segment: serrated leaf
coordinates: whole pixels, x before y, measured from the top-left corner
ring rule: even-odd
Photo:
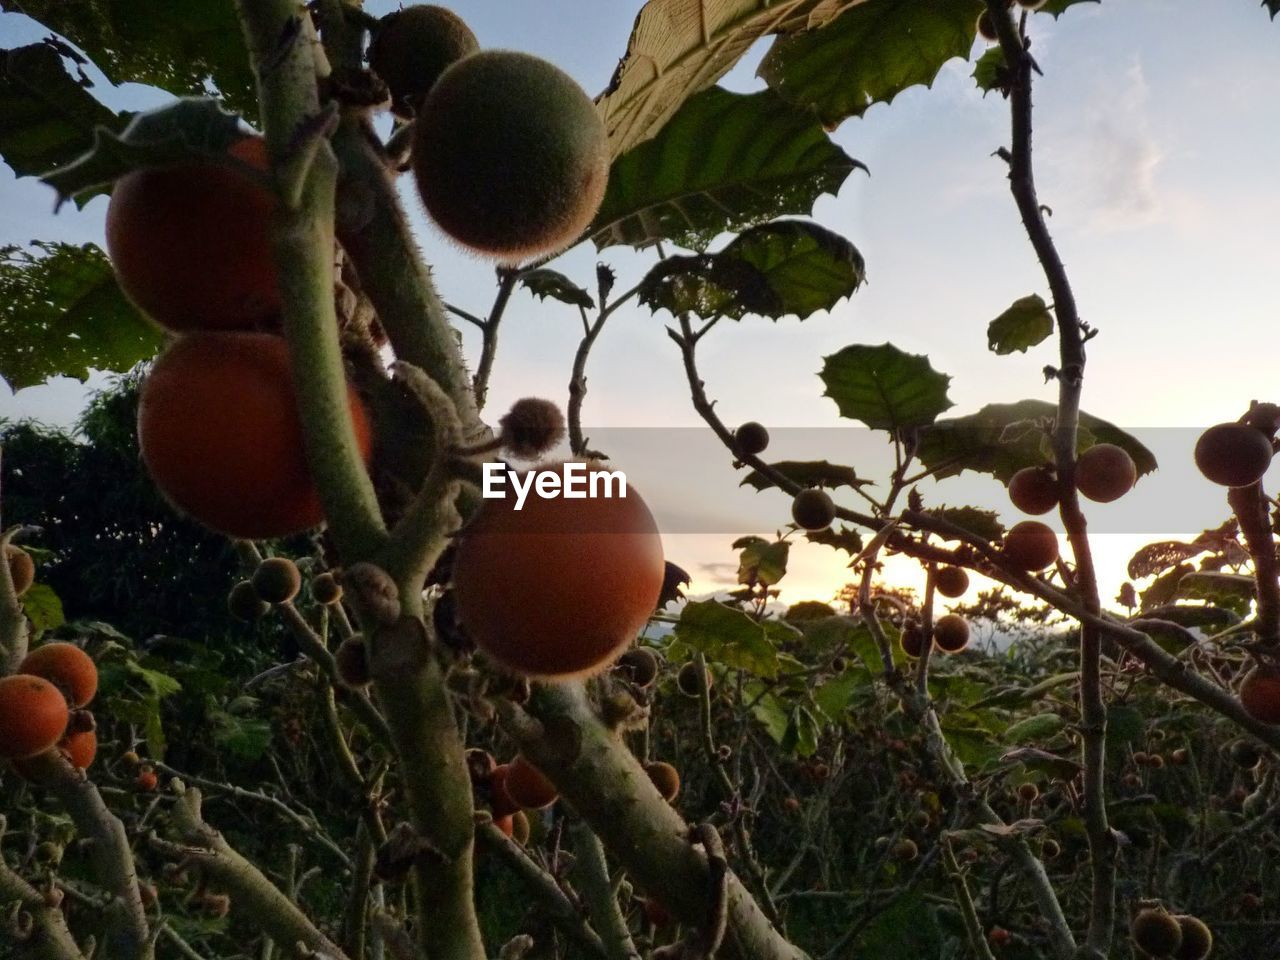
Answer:
[[[976,62],[972,75],[979,89],[986,93],[1004,86],[1004,76],[1007,69],[1005,56],[1001,47],[997,44],[990,47]]]
[[[870,485],[872,481],[860,480],[851,466],[833,464],[825,460],[817,461],[780,461],[769,464],[772,469],[782,474],[790,480],[803,486],[819,486],[829,489],[836,489],[843,487],[853,488]],[[740,482],[740,486],[750,486],[758,490],[772,489],[775,485],[767,478],[754,469]]]
[[[778,671],[778,659],[776,649],[769,639],[764,626],[741,611],[714,600],[687,603],[675,628],[676,639],[694,649],[702,652],[709,660],[729,666],[743,669],[757,676],[768,679],[775,677]]]
[[[1137,551],[1129,561],[1127,569],[1128,576],[1133,579],[1142,579],[1182,563],[1206,551],[1208,546],[1175,541],[1161,541],[1145,545]]]
[[[547,268],[540,268],[520,274],[520,282],[536,296],[544,300],[548,297],[570,305],[580,306],[586,309],[594,308],[594,300],[588,292],[574,283],[561,273]]]
[[[1269,11],[1270,17],[1274,20],[1277,15],[1280,14],[1280,0],[1262,0],[1262,6]]]
[[[824,396],[834,399],[842,417],[859,420],[873,429],[894,430],[927,425],[952,405],[946,394],[951,377],[935,371],[926,356],[907,354],[889,343],[876,346],[853,345],[827,357],[820,375],[827,388]]]
[[[1027,429],[1009,443],[1002,440],[1009,425],[1056,416],[1056,405],[1038,400],[1024,400],[1013,404],[989,404],[974,414],[940,420],[922,430],[917,456],[940,479],[957,475],[966,470],[989,474],[1006,484],[1015,472],[1023,467],[1040,465],[1046,461],[1040,430]],[[1080,450],[1095,442],[1107,442],[1122,446],[1134,460],[1139,476],[1152,472],[1157,466],[1154,455],[1134,437],[1111,423],[1085,413],[1080,413]]]
[[[0,341],[6,346],[0,353],[0,374],[12,390],[38,385],[58,375],[85,381],[92,370],[123,372],[157,353],[163,339],[161,333],[130,304],[120,290],[105,254],[97,246],[39,242],[26,250],[14,246],[0,247]]]
[[[852,295],[865,279],[865,265],[862,257],[853,244],[837,233],[812,222],[786,219],[771,222],[743,231],[717,255],[741,260],[758,269],[777,296],[781,312],[769,316],[794,315],[803,320],[818,311],[831,309],[841,300]]]
[[[869,674],[861,670],[847,670],[842,674],[824,683],[815,690],[813,696],[815,704],[830,721],[835,722],[839,721],[852,700],[853,696],[856,691],[870,682]]]
[[[996,512],[967,506],[961,507],[942,506],[928,511],[932,514],[946,520],[955,525],[990,542],[997,541],[1003,537],[1005,528],[998,518]]]
[[[30,621],[33,629],[39,632],[58,628],[66,622],[61,601],[54,589],[47,584],[37,583],[29,587],[21,599],[23,612]]]
[[[1253,600],[1256,592],[1256,580],[1248,575],[1208,571],[1192,571],[1179,578],[1175,596],[1186,599],[1203,599],[1240,611]]]
[[[245,135],[238,115],[228,112],[216,101],[209,98],[183,98],[155,110],[135,115],[121,132],[102,126],[94,129],[91,148],[84,155],[42,177],[43,181],[57,191],[60,203],[75,196],[96,190],[137,169],[192,160],[237,164],[227,156],[227,149]],[[238,164],[249,176],[261,176],[257,171]]]
[[[752,714],[762,725],[771,738],[780,745],[787,732],[790,718],[787,711],[778,698],[771,694],[757,695],[752,708]]]
[[[746,545],[742,548],[737,581],[742,584],[774,586],[785,576],[789,554],[790,544],[785,541],[768,541],[760,540]]]
[[[26,14],[77,45],[114,84],[139,83],[163,89],[177,95],[206,95],[213,84],[229,104],[249,117],[257,110],[256,85],[234,4],[219,0],[184,0],[180,3],[158,3],[147,0],[95,0],[91,2],[67,2],[63,0],[0,0],[0,10]]]
[[[826,546],[843,551],[852,557],[862,552],[865,546],[860,533],[854,528],[841,524],[838,530],[834,524],[819,531],[806,531],[804,535],[809,542]]]
[[[977,17],[984,8],[981,0],[876,0],[854,6],[824,27],[777,39],[762,61],[757,74],[789,101],[815,112],[828,128],[851,116],[860,116],[874,103],[889,102],[900,92],[917,84],[931,85],[944,64],[953,57],[967,57],[974,41]]]
[[[988,348],[998,355],[1007,355],[1015,351],[1025,353],[1030,347],[1038,345],[1051,335],[1054,329],[1054,320],[1044,300],[1038,295],[1032,295],[1015,301],[1012,305],[993,320],[988,327]]]
[[[649,0],[638,14],[626,51],[608,88],[596,101],[606,125],[613,157],[627,152],[662,129],[688,98],[716,82],[763,36],[820,27],[860,0],[697,0]]]
[[[86,89],[87,81],[72,76],[59,49],[52,44],[42,43],[0,52],[0,156],[18,177],[40,175],[74,161],[90,148],[96,126],[122,129],[127,119],[104,106]]]
[[[125,664],[126,669],[130,675],[143,681],[154,697],[159,700],[165,698],[181,691],[182,687],[179,681],[165,673],[144,667],[129,659]]]
[[[588,233],[599,250],[619,243],[642,248],[664,239],[687,249],[703,250],[716,236],[786,216],[810,214],[818,197],[836,193],[852,171],[861,165],[833,143],[813,117],[791,106],[769,90],[746,95],[715,88],[705,90],[685,103],[658,136],[613,161],[606,196]]]
[[[1005,742],[1018,745],[1047,740],[1065,727],[1065,720],[1053,712],[1028,717],[1009,726],[1004,734]]]

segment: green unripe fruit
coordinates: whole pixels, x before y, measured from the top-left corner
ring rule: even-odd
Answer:
[[[57,866],[61,863],[64,853],[64,847],[60,844],[49,841],[44,841],[39,844],[36,849],[36,858],[38,862],[52,866]]]
[[[251,622],[263,617],[270,609],[270,605],[259,597],[251,581],[246,580],[235,583],[228,595],[228,609],[235,618],[245,622]]]
[[[263,561],[254,572],[251,582],[254,590],[260,599],[269,604],[282,604],[293,600],[301,589],[301,576],[296,564],[288,557],[272,557]]]
[[[807,488],[798,493],[792,502],[792,516],[795,523],[803,529],[817,531],[828,528],[836,517],[836,508],[830,496],[823,490],[816,488]]]
[[[1175,960],[1205,960],[1212,950],[1213,938],[1210,928],[1199,918],[1188,915],[1175,915],[1181,930],[1181,944],[1174,956]]]
[[[564,249],[580,236],[592,220],[603,198],[609,171],[609,148],[604,123],[591,99],[570,76],[543,59],[523,53],[496,50],[477,53],[449,67],[424,101],[416,121],[412,163],[420,196],[429,215],[451,238],[476,252],[510,264]]]
[[[360,688],[369,684],[371,679],[368,658],[367,646],[361,636],[357,635],[348,638],[341,643],[335,654],[338,675],[344,684],[352,688]]]
[[[413,116],[421,100],[431,89],[450,65],[480,50],[478,40],[463,20],[451,11],[435,5],[425,4],[408,7],[383,17],[373,31],[368,56],[370,67],[387,85],[391,94],[393,112],[406,119]]]
[[[767,429],[760,423],[753,421],[749,421],[738,427],[734,434],[734,439],[738,452],[744,455],[757,455],[763,452],[767,447],[770,439]]]
[[[1132,920],[1130,929],[1131,939],[1136,946],[1147,954],[1159,958],[1173,957],[1180,948],[1182,937],[1181,927],[1179,921],[1162,909],[1146,908],[1138,912]]]
[[[326,572],[318,575],[311,581],[310,588],[313,599],[319,604],[328,605],[339,602],[343,594],[343,589],[341,585],[332,573]]]
[[[954,598],[962,596],[969,588],[969,578],[967,573],[963,568],[950,566],[939,569],[935,575],[935,588],[943,597]]]

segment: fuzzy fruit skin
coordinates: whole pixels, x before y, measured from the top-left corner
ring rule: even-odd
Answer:
[[[32,650],[21,663],[16,672],[40,677],[49,681],[64,692],[73,707],[85,707],[96,694],[98,683],[98,673],[95,663],[81,648],[70,643],[55,642],[45,644]]]
[[[335,660],[338,674],[343,683],[354,689],[363,688],[371,682],[370,668],[368,660],[368,649],[363,637],[356,635],[347,638],[339,646],[335,654]]]
[[[738,427],[734,434],[734,440],[739,452],[745,455],[757,455],[763,452],[768,446],[770,438],[767,429],[760,423],[753,421],[749,421]]]
[[[22,596],[34,582],[35,570],[33,561],[29,554],[12,544],[5,544],[5,552],[16,596]]]
[[[549,62],[525,53],[490,49],[467,57],[446,70],[424,101],[416,121],[412,163],[420,196],[429,215],[451,238],[475,252],[512,264],[565,248],[587,228],[601,204],[609,175],[609,148],[604,123],[589,96],[571,77]]]
[[[263,561],[253,573],[251,582],[257,595],[266,602],[272,604],[281,604],[294,600],[301,588],[301,575],[295,563],[287,557],[272,557]]]
[[[494,768],[489,777],[488,783],[490,798],[490,806],[492,813],[495,818],[507,817],[521,809],[518,803],[511,797],[506,788],[506,781],[511,769],[511,764],[503,764]]]
[[[895,843],[892,847],[890,852],[894,859],[905,862],[913,861],[919,857],[919,849],[917,844],[909,838],[903,838]]]
[[[970,637],[970,628],[967,620],[956,614],[948,614],[939,618],[934,625],[934,641],[939,649],[948,653],[956,653],[966,648]]]
[[[620,657],[618,663],[619,668],[624,668],[629,677],[634,684],[642,689],[650,686],[656,680],[659,669],[659,663],[656,655],[650,649],[637,647],[629,650]]]
[[[1240,689],[1240,697],[1242,705],[1247,713],[1260,722],[1270,724],[1280,724],[1280,671],[1256,667],[1245,678]]]
[[[106,247],[118,280],[129,299],[161,326],[173,331],[246,329],[275,322],[282,309],[282,296],[270,238],[270,224],[276,202],[267,188],[239,171],[210,163],[185,163],[136,171],[121,178],[114,186],[106,217]],[[265,141],[255,136],[240,140],[228,150],[234,157],[263,172],[269,168]]]
[[[911,659],[918,659],[923,655],[925,638],[923,632],[918,626],[911,626],[904,629],[900,636],[900,645],[904,653]]]
[[[710,671],[700,667],[697,661],[690,661],[683,665],[677,675],[677,687],[683,695],[692,698],[700,698],[703,689],[710,690],[714,683],[714,679]]]
[[[961,596],[969,589],[969,578],[967,572],[961,567],[942,567],[935,575],[935,588],[942,596],[950,598],[957,598]]]
[[[282,338],[262,333],[198,333],[184,336],[167,349],[155,363],[142,386],[138,417],[138,432],[143,462],[168,502],[217,532],[245,539],[277,538],[303,532],[323,522],[323,508],[308,469],[286,345]],[[348,387],[348,406],[362,457],[367,463],[373,450],[369,417],[354,390]]]
[[[321,605],[329,605],[339,602],[343,595],[343,588],[332,572],[324,572],[313,578],[310,585],[312,598]]]
[[[511,799],[523,809],[544,809],[555,803],[559,795],[557,789],[545,775],[522,755],[517,755],[509,766],[503,785]]]
[[[235,618],[244,622],[252,622],[260,618],[270,611],[270,606],[258,596],[250,581],[246,580],[235,583],[229,592],[227,602],[228,610]]]
[[[512,825],[512,831],[511,838],[517,843],[522,846],[526,846],[530,838],[531,832],[531,825],[527,814],[522,810],[511,815]]]
[[[1007,491],[1013,505],[1022,512],[1032,515],[1043,515],[1058,506],[1059,496],[1056,479],[1043,467],[1028,467],[1017,471],[1010,480]]]
[[[795,497],[792,504],[792,516],[795,523],[805,530],[816,531],[826,529],[835,519],[836,509],[831,497],[823,490],[816,488],[808,488],[799,492]]]
[[[98,743],[95,730],[86,730],[67,735],[57,745],[57,749],[62,752],[75,767],[81,770],[89,769],[96,757]],[[41,778],[35,769],[31,758],[12,761],[15,771],[28,781],[37,781]]]
[[[495,817],[494,822],[504,835],[509,838],[513,838],[514,830],[514,814],[508,814],[501,817]]]
[[[478,40],[466,23],[452,11],[436,5],[423,4],[408,7],[383,17],[374,31],[368,53],[370,67],[387,85],[391,93],[393,113],[405,119],[411,118],[420,99],[429,92],[444,71],[455,62],[479,50]]]
[[[1017,568],[1029,572],[1040,571],[1053,564],[1060,555],[1056,536],[1051,528],[1037,521],[1021,521],[1007,531],[1004,539],[1003,552],[1004,557]]]
[[[661,761],[654,761],[645,764],[644,768],[660,794],[666,802],[671,802],[678,796],[681,783],[679,774],[675,767],[668,763]]]
[[[1209,428],[1198,439],[1194,452],[1194,460],[1201,473],[1212,482],[1229,487],[1242,487],[1249,486],[1261,479],[1270,465],[1273,455],[1272,443],[1265,433],[1250,425],[1241,423],[1222,423]]]
[[[1210,928],[1199,918],[1188,915],[1174,915],[1181,929],[1181,943],[1174,956],[1174,960],[1206,960],[1212,950],[1213,938]]]
[[[1087,449],[1077,460],[1075,475],[1076,487],[1081,494],[1094,502],[1107,503],[1118,499],[1130,491],[1137,482],[1137,468],[1127,451],[1117,445],[1108,443],[1099,443]]]
[[[155,791],[158,785],[158,775],[151,769],[145,769],[138,774],[134,784],[138,790],[142,792],[151,792]]]
[[[977,20],[976,29],[977,34],[983,39],[989,42],[994,42],[998,40],[998,35],[993,21],[989,12],[984,10],[979,16]]]
[[[44,752],[57,744],[62,737],[69,720],[69,711],[63,694],[48,680],[30,675],[15,674],[0,679],[0,759],[25,759]]]
[[[625,497],[544,498],[531,494],[517,512],[514,497],[485,499],[459,539],[453,577],[460,622],[471,640],[489,657],[511,670],[532,677],[566,678],[594,674],[609,665],[636,637],[657,605],[665,570],[661,538],[651,513],[634,487],[628,486]],[[559,471],[560,464],[549,464],[540,469]]]
[[[1162,909],[1146,908],[1138,912],[1131,922],[1130,935],[1135,945],[1144,952],[1155,957],[1169,957],[1179,950],[1181,942],[1181,928],[1178,921]]]

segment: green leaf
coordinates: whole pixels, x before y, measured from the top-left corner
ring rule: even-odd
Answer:
[[[810,542],[844,551],[851,557],[860,554],[864,548],[864,544],[860,532],[854,528],[841,524],[838,530],[834,524],[820,531],[805,531],[805,538]]]
[[[127,301],[117,284],[105,254],[96,246],[37,242],[28,251],[15,246],[0,247],[0,342],[5,345],[0,354],[0,374],[13,390],[38,385],[58,375],[86,381],[92,369],[121,372],[156,354],[162,342],[162,334]]]
[[[796,706],[792,710],[786,731],[779,746],[785,751],[792,752],[802,757],[812,756],[816,751],[821,730],[815,717],[806,707]]]
[[[739,259],[756,268],[764,277],[769,287],[777,296],[781,312],[770,316],[793,314],[803,320],[817,311],[832,309],[840,300],[852,295],[865,279],[865,266],[859,251],[842,236],[815,223],[797,220],[777,220],[742,232],[718,256]]]
[[[769,90],[744,95],[712,87],[689,100],[658,136],[613,161],[606,195],[589,233],[599,250],[619,243],[641,248],[665,239],[687,249],[704,249],[716,236],[789,215],[808,215],[820,195],[836,194],[853,169],[863,166],[835,145],[813,117],[791,106]]]
[[[95,0],[91,2],[67,2],[63,0],[0,0],[0,10],[26,14],[76,44],[114,84],[139,83],[161,88],[177,95],[206,95],[212,83],[231,106],[247,116],[256,115],[256,85],[234,4],[222,0],[184,0],[180,3],[157,3],[150,0]]]
[[[1009,726],[1004,734],[1004,742],[1017,745],[1046,741],[1065,727],[1065,720],[1053,712],[1028,717]]]
[[[717,82],[762,36],[814,28],[828,22],[861,0],[723,0],[691,7],[689,0],[648,0],[638,15],[624,55],[607,90],[597,99],[608,133],[613,157],[620,156],[660,131],[692,95]]]
[[[1280,0],[1262,0],[1262,6],[1267,9],[1273,21],[1280,12]]]
[[[675,628],[676,639],[701,652],[710,660],[732,667],[737,667],[764,678],[776,677],[778,670],[777,651],[768,638],[765,627],[742,611],[713,600],[687,603]]]
[[[943,506],[929,511],[930,513],[966,530],[991,542],[997,541],[1003,537],[1005,528],[998,518],[997,512],[971,507],[953,507]]]
[[[594,300],[586,290],[575,284],[560,272],[545,268],[540,268],[520,274],[520,282],[536,296],[544,300],[549,297],[564,303],[590,309],[594,308]]]
[[[819,486],[829,489],[873,485],[872,481],[860,480],[852,467],[833,464],[825,460],[818,461],[780,461],[769,464],[772,469],[782,474],[790,480],[803,486]],[[754,469],[741,481],[740,486],[751,486],[757,490],[772,489],[776,484]]]
[[[247,761],[257,760],[263,756],[270,745],[271,735],[271,725],[263,720],[236,716],[226,712],[219,711],[213,715],[213,734],[214,742],[240,759]]]
[[[878,346],[852,345],[826,358],[821,376],[827,388],[825,395],[835,400],[841,416],[861,421],[873,429],[894,430],[927,425],[952,405],[946,394],[951,377],[933,370],[927,357],[908,354],[886,343]]]
[[[1106,744],[1109,749],[1118,749],[1126,744],[1140,741],[1145,737],[1146,717],[1137,707],[1124,705],[1109,707],[1107,718]]]
[[[251,177],[261,177],[262,173],[227,156],[228,147],[245,136],[238,116],[225,110],[218,101],[208,98],[182,98],[155,110],[133,116],[128,125],[119,134],[107,127],[96,127],[88,153],[41,178],[58,192],[59,203],[87,192],[99,190],[121,176],[141,168],[191,160],[231,164]]]
[[[0,156],[18,177],[44,174],[73,161],[91,147],[95,127],[122,128],[126,119],[98,102],[86,89],[87,80],[74,78],[68,70],[60,48],[42,43],[0,52]]]
[[[851,116],[861,116],[872,104],[891,101],[899,92],[918,84],[930,86],[944,64],[954,57],[968,57],[975,36],[977,15],[985,8],[981,0],[873,0],[854,6],[827,26],[778,39],[763,59],[757,74],[789,101],[815,112],[828,128]]]
[[[998,44],[990,47],[976,62],[972,75],[979,89],[986,93],[1002,87],[1005,81],[1006,61],[1002,48]]]
[[[46,584],[38,583],[31,585],[21,599],[23,610],[35,631],[39,632],[58,628],[66,622],[60,598],[52,588]]]
[[[759,695],[759,689],[752,690],[754,685],[748,685],[747,691],[749,698],[756,698],[752,708],[752,714],[762,725],[773,740],[781,744],[787,732],[790,718],[785,708],[775,695],[769,694]]]
[[[814,691],[814,703],[831,722],[838,722],[851,701],[855,692],[870,682],[870,677],[864,670],[848,670],[823,684]]]
[[[1005,484],[1019,468],[1045,463],[1043,433],[1027,426],[1041,418],[1052,420],[1056,415],[1056,405],[1038,400],[1025,400],[1012,404],[990,404],[971,415],[940,420],[922,430],[917,456],[940,479],[957,475],[966,470],[989,474]],[[1157,465],[1153,454],[1134,437],[1111,423],[1081,412],[1081,450],[1094,442],[1114,443],[1125,449],[1134,460],[1139,476],[1152,472]]]
[[[152,694],[158,701],[181,691],[182,687],[178,681],[166,673],[144,667],[129,659],[125,664],[128,673],[144,682]]]
[[[1054,329],[1054,320],[1044,300],[1037,294],[1017,300],[989,324],[988,331],[989,349],[998,355],[1006,355],[1016,351],[1024,353],[1031,347],[1039,344],[1051,335]]]
[[[1050,14],[1056,18],[1060,16],[1070,7],[1080,3],[1094,3],[1101,2],[1101,0],[1050,0],[1034,12],[1041,13],[1046,13]],[[1277,0],[1264,0],[1264,5],[1269,5],[1277,2]]]
[[[742,584],[762,584],[766,586],[776,585],[785,576],[790,545],[787,541],[773,541],[758,540],[745,545],[741,551],[738,575],[738,582]]]

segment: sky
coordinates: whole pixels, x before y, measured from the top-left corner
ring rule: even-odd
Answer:
[[[1229,513],[1221,494],[1188,467],[1196,435],[1211,423],[1237,418],[1252,399],[1277,400],[1273,335],[1280,295],[1273,276],[1280,196],[1273,183],[1280,136],[1280,29],[1253,0],[1218,0],[1210,17],[1204,0],[1114,0],[1075,6],[1062,19],[1033,18],[1033,49],[1045,75],[1037,81],[1035,143],[1039,192],[1085,319],[1101,332],[1090,345],[1083,409],[1139,433],[1160,458],[1162,469],[1117,504],[1089,508],[1105,596],[1115,595],[1127,557],[1142,543],[1215,525]],[[1024,355],[998,357],[986,350],[986,324],[1019,296],[1048,293],[1009,197],[1003,164],[990,154],[1008,142],[1008,109],[998,95],[982,96],[970,78],[972,64],[956,59],[946,65],[931,89],[914,88],[839,128],[835,140],[871,171],[852,175],[839,195],[819,200],[813,216],[851,239],[866,259],[869,282],[846,303],[805,320],[726,322],[702,342],[701,373],[725,421],[762,420],[777,437],[771,453],[838,460],[856,453],[858,474],[875,478],[886,453],[840,420],[817,375],[824,357],[851,343],[894,343],[951,375],[952,415],[968,413],[987,403],[1056,396],[1040,372],[1056,355],[1052,339]],[[675,347],[663,331],[671,317],[634,307],[612,317],[592,354],[584,422],[657,509],[670,558],[692,572],[697,592],[729,586],[736,564],[729,543],[739,534],[771,535],[789,519],[785,496],[739,490],[729,459],[699,427]],[[624,48],[639,3],[614,0],[458,0],[451,6],[470,23],[484,46],[525,50],[555,61],[593,94],[604,88]],[[496,418],[518,396],[537,395],[563,400],[581,325],[575,309],[522,294],[507,313],[487,411]],[[52,194],[0,166],[0,244],[45,239],[101,243],[106,199],[52,216]],[[428,222],[407,182],[403,198],[445,298],[478,314],[486,311],[494,290],[491,265],[461,253]],[[64,380],[12,394],[0,383],[0,415],[69,425],[84,402],[86,385]],[[798,544],[782,599],[829,599],[847,579],[843,554]],[[554,266],[589,287],[597,258],[618,269],[620,291],[644,274],[654,255],[615,248],[597,253],[584,245]],[[924,491],[930,502],[976,502],[1016,517],[993,480],[968,475]],[[165,99],[151,89],[102,83],[96,95],[117,109],[144,109]],[[35,42],[45,31],[19,14],[0,14],[0,47]],[[760,47],[722,82],[734,90],[753,91]],[[890,574],[909,583],[918,573],[903,561]],[[393,10],[395,3],[369,2],[374,15]],[[466,349],[473,360],[479,348],[467,326]]]

